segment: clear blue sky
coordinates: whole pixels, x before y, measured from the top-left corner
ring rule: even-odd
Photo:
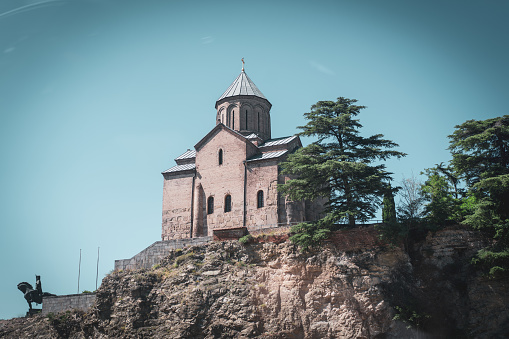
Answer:
[[[99,280],[112,269],[115,259],[129,258],[160,238],[163,171],[174,165],[173,159],[200,140],[215,124],[214,103],[240,72],[242,56],[246,61],[246,72],[272,104],[272,136],[288,136],[297,132],[296,126],[304,124],[302,116],[317,100],[334,100],[339,96],[355,98],[368,107],[359,116],[365,137],[378,132],[400,144],[400,150],[409,154],[405,159],[387,162],[396,182],[449,159],[447,135],[451,134],[455,126],[469,119],[485,119],[507,114],[509,35],[509,3],[505,1],[277,1],[63,0],[57,1],[1,0],[0,5],[0,231],[0,319],[23,315],[28,308],[16,285],[23,280],[35,284],[35,274],[41,275],[44,290],[58,294],[77,293],[79,249],[83,254],[80,289],[95,290],[97,246],[101,249]]]

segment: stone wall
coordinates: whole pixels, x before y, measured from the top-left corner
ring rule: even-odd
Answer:
[[[198,144],[196,158],[196,169],[197,173],[196,186],[200,186],[203,190],[201,202],[195,201],[193,225],[197,232],[200,228],[207,229],[208,235],[212,235],[212,230],[224,228],[242,227],[244,215],[244,190],[245,170],[243,161],[256,153],[258,149],[236,133],[223,128],[214,135],[210,135]],[[225,211],[225,199],[228,194],[231,198],[231,211]],[[213,199],[213,213],[207,214],[208,199]],[[223,153],[223,164],[218,164],[218,153],[220,149]],[[202,216],[198,214],[202,210]]]
[[[213,240],[216,241],[239,240],[238,239],[248,234],[247,228],[245,227],[237,227],[239,228],[223,229],[213,230]]]
[[[248,162],[246,186],[246,226],[249,227],[257,225],[274,225],[278,223],[278,203],[277,199],[278,195],[277,190],[278,164],[276,159],[270,160],[252,162]],[[257,199],[257,195],[259,191],[263,191],[263,207],[258,208]]]
[[[191,205],[192,201],[193,173],[180,174],[176,175],[170,173],[164,175],[163,197],[162,216],[162,240],[189,238],[191,237]]]
[[[56,296],[46,297],[43,298],[42,310],[42,314],[45,315],[49,313],[54,313],[61,312],[67,310],[77,309],[81,310],[86,311],[93,305],[96,299],[95,293],[89,293],[85,294],[76,294]]]
[[[212,240],[212,237],[202,237],[198,238],[182,239],[159,241],[154,243],[136,255],[129,259],[125,259],[115,260],[115,264],[114,269],[117,270],[133,269],[146,268],[150,268],[155,265],[160,263],[161,259],[165,257],[171,249],[183,248],[189,246],[202,245]]]

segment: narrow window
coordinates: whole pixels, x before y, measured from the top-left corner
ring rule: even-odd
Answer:
[[[221,148],[218,153],[218,164],[221,165],[223,164],[223,151]]]
[[[261,113],[257,112],[257,128],[259,132],[260,130],[260,114]]]
[[[264,207],[264,195],[262,190],[260,190],[259,192],[258,190],[257,197],[257,208],[261,208]]]
[[[246,109],[245,114],[245,130],[248,130],[248,112]]]
[[[214,198],[211,196],[210,196],[207,201],[207,214],[212,214],[214,211]]]
[[[230,212],[231,210],[231,195],[227,195],[225,198],[224,212]]]
[[[232,123],[231,128],[234,129],[235,129],[235,118],[234,111],[232,111]]]

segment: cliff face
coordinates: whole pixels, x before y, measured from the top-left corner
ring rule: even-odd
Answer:
[[[392,248],[377,245],[372,233],[359,231],[343,234],[325,246],[323,250],[304,254],[288,242],[243,245],[237,242],[217,242],[204,246],[172,251],[157,268],[151,270],[116,272],[105,278],[97,294],[96,304],[88,313],[72,312],[47,318],[15,319],[0,324],[0,336],[15,337],[35,335],[42,337],[104,338],[111,337],[231,338],[246,337],[291,338],[452,338],[456,337],[503,338],[509,333],[508,322],[509,288],[507,280],[490,281],[478,276],[468,264],[469,259],[483,243],[470,231],[459,229],[450,229],[428,235],[427,239],[410,247],[408,253],[397,247]]]

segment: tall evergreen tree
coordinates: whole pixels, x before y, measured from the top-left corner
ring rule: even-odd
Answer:
[[[475,200],[474,212],[466,217],[466,223],[493,236],[495,240],[494,245],[479,252],[479,262],[490,269],[491,275],[502,272],[509,273],[509,114],[501,117],[479,121],[475,120],[469,120],[462,124],[457,126],[453,134],[449,136],[450,140],[450,149],[453,157],[452,164],[457,173],[465,179],[470,194]]]
[[[431,229],[437,229],[444,226],[449,222],[458,221],[459,203],[458,199],[455,198],[455,188],[447,176],[443,172],[440,164],[435,167],[427,169],[421,174],[426,174],[428,178],[422,186],[422,190],[424,199],[427,203],[424,209],[425,215]]]
[[[374,217],[382,196],[386,190],[386,182],[390,180],[390,174],[385,169],[385,165],[378,163],[392,157],[402,157],[406,154],[389,149],[399,146],[392,141],[384,139],[381,133],[366,138],[359,135],[359,130],[362,126],[355,117],[366,107],[354,105],[358,100],[340,97],[335,101],[320,101],[311,107],[311,112],[303,114],[309,122],[304,126],[300,126],[300,136],[317,137],[316,141],[290,155],[282,165],[284,173],[293,178],[280,186],[280,191],[294,200],[327,198],[326,217],[316,222],[301,224],[292,230],[296,233],[292,239],[305,247],[315,244],[326,237],[335,224],[347,223],[353,227],[357,221],[365,221]]]
[[[377,228],[380,232],[381,238],[386,241],[393,244],[398,244],[403,238],[407,236],[408,232],[408,228],[404,225],[399,223],[397,218],[395,201],[394,200],[394,193],[400,188],[393,189],[389,183],[384,194],[383,201],[382,215],[382,219],[383,223],[381,225],[377,225]]]
[[[383,223],[387,223],[388,224],[393,223],[397,223],[396,206],[395,207],[394,196],[393,191],[391,185],[389,184],[384,194],[383,201],[382,217]]]

